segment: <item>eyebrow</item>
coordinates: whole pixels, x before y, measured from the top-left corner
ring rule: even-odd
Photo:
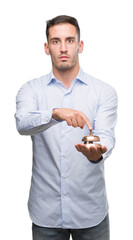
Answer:
[[[60,38],[56,37],[54,37],[49,40],[51,41],[56,40],[60,40]],[[71,36],[70,36],[65,39],[67,40],[71,39],[75,40],[75,37]]]
[[[51,38],[50,41],[57,40],[59,40],[59,38],[55,37],[53,38]]]

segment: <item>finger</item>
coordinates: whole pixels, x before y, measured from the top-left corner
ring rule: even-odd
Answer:
[[[92,130],[92,126],[90,121],[89,120],[85,115],[86,114],[80,113],[82,114],[82,118],[85,123],[89,129],[90,130]]]
[[[102,151],[102,155],[103,154],[108,151],[107,150],[106,146],[102,146],[101,151]]]
[[[98,150],[94,144],[92,145],[90,145],[90,151],[94,154],[98,152]]]
[[[85,144],[76,144],[77,147],[80,152],[84,152],[87,151],[88,153],[89,149],[88,146]]]
[[[76,118],[73,118],[71,119],[72,123],[73,128],[74,127],[78,127],[79,126]]]
[[[66,120],[67,124],[70,126],[72,126],[72,122],[70,118]]]
[[[78,151],[81,152],[80,148],[78,144],[75,145],[75,146]]]
[[[81,117],[80,116],[76,118],[76,120],[79,128],[80,127],[82,130],[83,128],[85,124],[85,123]]]

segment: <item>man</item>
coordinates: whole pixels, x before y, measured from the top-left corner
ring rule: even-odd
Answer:
[[[61,15],[51,20],[47,21],[46,33],[48,42],[44,44],[46,54],[51,56],[52,65],[52,69],[51,73],[40,78],[34,79],[23,85],[18,93],[16,101],[17,105],[16,118],[17,128],[20,134],[25,135],[31,135],[33,146],[33,168],[31,185],[28,206],[31,219],[33,223],[33,240],[68,240],[71,233],[73,240],[109,240],[109,227],[108,204],[106,194],[104,175],[104,161],[111,153],[115,143],[114,128],[116,121],[117,97],[115,90],[107,84],[83,72],[79,64],[79,55],[83,50],[83,41],[80,40],[80,31],[78,23],[76,19],[72,17]],[[94,146],[89,147],[80,141],[84,136],[89,134],[92,129],[94,134],[100,136],[102,148],[98,148]]]

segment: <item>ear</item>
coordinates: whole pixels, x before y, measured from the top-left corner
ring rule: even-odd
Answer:
[[[49,55],[50,55],[49,50],[49,48],[48,43],[44,43],[44,49],[46,54]]]
[[[84,47],[84,43],[85,42],[81,41],[79,43],[79,48],[78,53],[82,53]]]

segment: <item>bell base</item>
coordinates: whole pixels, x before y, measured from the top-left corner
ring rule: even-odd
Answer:
[[[100,144],[88,143],[84,143],[88,148],[92,146],[95,146],[97,148],[101,148],[103,146]]]

